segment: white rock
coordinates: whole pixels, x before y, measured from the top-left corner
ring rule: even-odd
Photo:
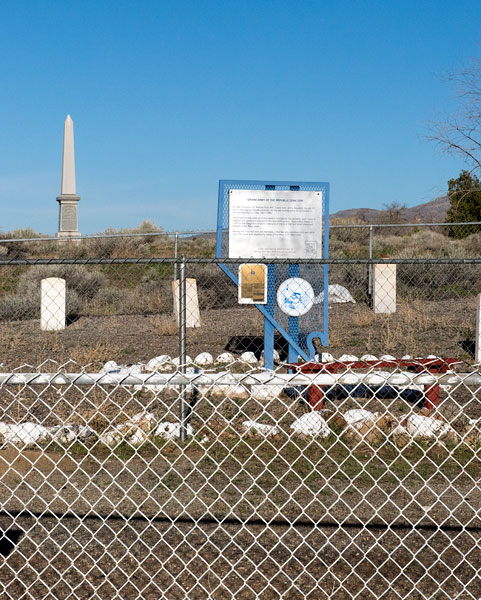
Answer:
[[[205,366],[212,365],[214,361],[213,357],[210,353],[206,352],[201,352],[203,353],[198,354],[194,360],[194,363],[201,366]]]
[[[403,425],[398,424],[392,431],[391,433],[393,436],[400,435],[406,435],[409,433],[406,427],[401,426]]]
[[[381,361],[395,361],[397,360],[394,356],[386,354],[387,355],[382,355],[380,358]]]
[[[167,363],[171,363],[172,361],[171,357],[168,355],[160,355],[156,357],[149,360],[146,366],[146,370],[149,371],[154,371],[163,366]]]
[[[376,369],[369,372],[368,378],[366,381],[370,385],[383,385],[387,384],[388,379],[392,377],[393,373],[389,371],[379,370]]]
[[[402,356],[402,360],[412,360],[412,356],[407,354],[407,355]]]
[[[135,376],[140,375],[143,371],[142,367],[141,365],[133,364],[135,365],[125,366],[121,366],[119,370],[119,375],[124,377],[131,376]]]
[[[235,359],[233,355],[229,352],[224,352],[217,357],[215,361],[217,363],[225,364],[229,364],[235,362]]]
[[[454,429],[447,423],[438,419],[431,417],[419,415],[412,415],[408,418],[406,427],[409,434],[410,434],[414,437],[418,437],[439,438],[451,433],[457,435]]]
[[[57,442],[64,445],[73,443],[75,441],[83,441],[92,440],[97,437],[97,432],[87,425],[71,424],[66,425],[61,425],[49,427],[46,428],[53,441]]]
[[[128,420],[126,424],[140,429],[147,432],[154,428],[157,424],[158,420],[153,413],[144,411],[136,414]]]
[[[374,355],[370,354],[366,354],[362,356],[361,357],[361,361],[378,361],[378,358]]]
[[[244,352],[240,357],[239,361],[248,364],[257,364],[258,362],[257,358],[253,352]]]
[[[91,426],[86,425],[84,426],[80,425],[78,426],[73,426],[76,428],[77,432],[77,436],[80,441],[86,441],[95,438],[99,437],[98,436],[97,432],[90,427]]]
[[[216,384],[208,387],[203,393],[210,393],[214,395],[226,398],[230,398],[234,397],[239,398],[248,398],[250,395],[250,391],[246,387],[241,384],[231,385],[228,384],[224,385]]]
[[[159,424],[154,433],[156,435],[168,440],[179,439],[180,435],[180,423],[175,423],[165,422]],[[193,436],[193,430],[190,424],[186,426],[187,436]]]
[[[112,428],[101,433],[99,437],[100,442],[110,447],[114,447],[121,443],[124,439],[123,433],[117,428]]]
[[[316,410],[303,415],[292,424],[291,428],[295,433],[303,435],[327,437],[332,432],[324,418]]]
[[[148,438],[148,433],[143,430],[139,428],[136,428],[134,432],[132,434],[128,439],[128,443],[134,446],[139,446],[146,442]]]
[[[134,385],[133,387],[134,391],[141,391],[145,389],[151,392],[156,393],[164,391],[166,389],[171,389],[172,387],[165,384],[156,385],[146,383],[148,384],[144,384]]]
[[[328,304],[339,303],[355,303],[354,299],[348,290],[344,287],[338,284],[328,285]],[[324,302],[324,291],[323,291],[314,298],[314,304],[320,304]]]
[[[6,444],[8,443],[20,446],[28,446],[44,442],[52,438],[47,428],[36,423],[30,422],[26,423],[7,425],[1,428],[0,432],[3,436]]]
[[[343,416],[349,426],[360,428],[367,421],[376,421],[378,417],[378,413],[373,413],[364,409],[352,409],[345,412]]]
[[[327,352],[323,352],[320,356],[320,362],[327,363],[331,362],[335,362],[335,359],[333,355]]]
[[[168,355],[160,355],[152,359],[146,364],[145,370],[150,372],[157,371],[163,371],[169,368],[172,364],[172,358]]]
[[[258,384],[254,384],[250,386],[250,397],[257,400],[264,400],[278,398],[284,389],[284,385],[274,385]]]
[[[180,366],[180,357],[176,357],[172,360],[172,364],[176,366]],[[185,361],[185,365],[191,364],[192,362],[192,360],[190,356],[186,355]]]
[[[54,441],[60,444],[70,444],[75,441],[78,437],[78,432],[71,426],[56,426],[47,428],[53,440]]]
[[[274,436],[280,433],[279,429],[275,426],[256,422],[256,421],[249,420],[242,423],[242,426],[246,432],[252,432],[260,434],[267,437],[270,436]]]
[[[143,443],[147,440],[149,433],[157,424],[157,420],[152,413],[142,412],[137,414],[129,420],[103,432],[99,437],[100,441],[107,446],[114,447],[125,441],[132,445],[139,445]]]
[[[273,352],[273,359],[275,362],[279,362],[280,361],[280,357],[278,351],[274,349]],[[262,351],[261,354],[261,358],[263,361],[264,357],[264,351]]]
[[[100,371],[101,374],[103,374],[120,371],[120,367],[115,361],[111,360],[106,362]]]
[[[354,355],[344,354],[338,359],[338,362],[356,362],[358,361],[358,357]]]

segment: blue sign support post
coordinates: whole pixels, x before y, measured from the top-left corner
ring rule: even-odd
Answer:
[[[295,182],[232,180],[220,180],[219,187],[216,256],[220,267],[237,286],[237,268],[240,263],[255,259],[267,265],[267,303],[255,305],[264,317],[264,365],[266,369],[274,369],[274,334],[276,329],[289,344],[288,362],[297,362],[299,356],[305,361],[314,359],[315,349],[312,340],[318,337],[322,345],[328,346],[328,265],[313,262],[309,264],[308,258],[328,258],[329,226],[329,184],[324,182]],[[306,310],[297,312],[284,309],[277,297],[281,286],[291,282],[303,282],[314,296]],[[319,234],[320,240],[305,236],[297,223],[297,232],[290,238],[289,219],[300,223],[307,210],[296,210],[299,206],[304,207],[303,198],[308,198],[307,206],[313,206],[317,215],[321,214],[323,232]],[[260,231],[259,223],[265,213],[274,215],[274,220],[279,220],[284,228],[277,235],[280,247],[284,242],[304,251],[304,255],[292,255],[293,251],[286,250],[278,255],[276,249],[263,250],[255,245],[261,239],[267,245],[275,245],[276,234]],[[232,219],[230,200],[233,193],[244,203]],[[283,300],[292,308],[302,295],[301,293],[291,293],[291,298]],[[278,260],[274,263],[269,262],[270,258],[285,258],[285,263]],[[295,259],[304,259],[300,265]],[[320,213],[316,197],[321,204]],[[270,224],[267,215],[265,223]],[[238,227],[234,232],[230,227]],[[229,258],[229,263],[221,260]],[[285,210],[290,217],[284,216]],[[252,230],[252,245],[250,236]]]
[[[293,340],[298,343],[299,339],[299,333],[298,318],[289,315],[288,319],[289,329],[289,333]],[[298,361],[297,354],[293,346],[289,345],[288,356],[288,360],[291,364]],[[299,277],[299,264],[289,264],[289,277]]]

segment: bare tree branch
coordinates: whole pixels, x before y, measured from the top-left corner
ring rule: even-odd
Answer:
[[[463,155],[471,167],[472,171],[481,171],[481,59],[475,59],[470,66],[448,76],[447,80],[455,85],[460,102],[459,110],[455,116],[430,124],[429,128],[432,132],[427,137],[438,144],[445,152]]]

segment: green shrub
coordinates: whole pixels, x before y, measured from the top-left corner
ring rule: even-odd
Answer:
[[[43,278],[56,277],[64,279],[66,282],[67,291],[75,291],[80,299],[85,300],[92,299],[101,289],[107,285],[107,279],[103,273],[95,270],[90,270],[86,267],[82,265],[41,265],[32,267],[26,272],[20,276],[17,291],[21,295],[27,290],[34,288],[40,290],[40,283]]]
[[[12,295],[8,294],[0,298],[0,321],[7,321],[26,320],[28,319],[39,318],[40,310],[40,300],[29,295]]]
[[[40,319],[40,312],[41,298],[40,289],[36,287],[35,282],[28,286],[26,285],[22,293],[14,295],[12,294],[6,295],[0,298],[0,320],[5,321],[36,319]],[[66,297],[66,314],[67,318],[72,318],[81,314],[82,304],[81,300],[78,295],[74,290],[67,290]]]
[[[110,315],[121,314],[126,311],[126,306],[128,302],[129,292],[125,289],[114,287],[105,287],[98,291],[92,306],[94,313]]]

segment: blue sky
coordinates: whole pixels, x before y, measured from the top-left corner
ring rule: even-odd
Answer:
[[[428,201],[444,192],[448,179],[456,176],[464,165],[459,158],[443,155],[425,136],[425,123],[456,110],[457,98],[443,76],[481,55],[481,4],[479,0],[387,1],[300,0],[94,1],[3,1],[0,6],[0,174],[1,232],[26,227],[50,234],[57,231],[63,125],[67,113],[74,119],[80,231],[85,234],[133,226],[148,218],[168,230],[215,229],[218,179],[255,179],[328,181],[331,185],[331,212],[352,207],[379,207],[396,200],[409,206]]]

